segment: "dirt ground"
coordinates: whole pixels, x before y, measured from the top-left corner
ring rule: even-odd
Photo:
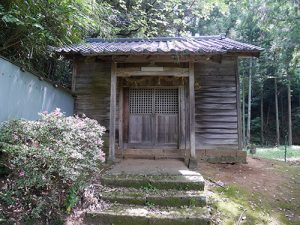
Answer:
[[[299,162],[286,163],[278,161],[248,157],[247,164],[220,164],[200,163],[199,168],[200,173],[209,181],[215,185],[207,185],[210,190],[214,192],[219,192],[223,196],[227,197],[235,203],[239,203],[242,207],[252,209],[256,212],[260,210],[264,213],[268,215],[268,219],[264,220],[257,217],[255,221],[243,221],[239,224],[300,224],[300,166]],[[222,215],[219,224],[222,224]],[[226,224],[231,224],[229,219]],[[236,224],[232,219],[232,224]]]

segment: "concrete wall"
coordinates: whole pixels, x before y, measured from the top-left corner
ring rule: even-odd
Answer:
[[[66,115],[72,115],[74,107],[74,100],[72,96],[68,91],[61,88],[57,88],[47,81],[41,80],[36,76],[26,71],[24,72],[17,66],[2,58],[0,58],[0,122],[12,119],[19,118],[34,120],[39,118],[38,113],[45,111],[51,112],[56,108],[61,108],[61,111],[66,113]]]

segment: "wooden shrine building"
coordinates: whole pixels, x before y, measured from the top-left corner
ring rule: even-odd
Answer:
[[[242,151],[241,121],[238,64],[238,57],[258,57],[262,49],[255,46],[238,42],[222,36],[201,36],[199,37],[167,37],[143,39],[135,38],[113,39],[89,39],[83,44],[65,46],[54,50],[55,52],[73,60],[72,90],[75,96],[75,113],[79,114],[83,113],[89,117],[97,120],[108,129],[109,137],[109,159],[114,161],[115,157],[136,158],[181,158],[191,165],[202,159],[214,162],[246,162],[246,152]]]

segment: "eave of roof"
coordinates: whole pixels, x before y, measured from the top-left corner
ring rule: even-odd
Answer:
[[[167,55],[171,54],[192,55],[205,55],[228,54],[233,53],[239,55],[248,55],[259,56],[259,53],[264,50],[259,47],[252,45],[232,40],[221,35],[216,36],[185,37],[168,37],[146,38],[127,38],[107,39],[91,38],[87,39],[85,43],[69,45],[57,48],[53,48],[53,51],[59,54],[66,55],[73,55],[77,54],[85,56],[108,55],[142,55],[146,54],[155,55]]]

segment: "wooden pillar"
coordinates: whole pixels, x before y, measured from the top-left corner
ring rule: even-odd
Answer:
[[[237,120],[238,138],[238,150],[242,150],[243,148],[242,131],[242,124],[241,111],[241,107],[240,90],[240,75],[239,71],[238,58],[236,58],[235,61],[235,68],[236,86],[236,102],[237,116]],[[243,100],[244,102],[244,99]]]
[[[110,161],[114,161],[115,159],[115,133],[116,113],[116,89],[117,83],[116,70],[117,64],[114,62],[112,62],[111,67],[111,81],[110,100],[110,112],[109,131],[109,156],[108,160]]]
[[[123,89],[124,88],[120,87],[119,98],[119,146],[122,151],[122,157],[123,155],[123,148],[124,150],[123,143],[123,97],[124,99],[123,94]]]
[[[76,79],[78,71],[78,65],[77,67],[78,61],[74,56],[72,63],[73,68],[72,69],[72,78],[71,91],[73,96],[74,94],[74,99],[73,108],[74,106],[73,114],[77,114],[78,113],[76,104],[77,104],[76,98],[77,100],[76,91]]]
[[[185,105],[185,98],[184,87],[180,87],[179,90],[179,100],[180,110],[179,114],[180,122],[179,137],[179,149],[182,150],[186,151],[186,121],[185,114],[186,110]]]
[[[77,69],[77,65],[78,61],[74,58],[72,64],[72,68],[73,66],[72,71],[72,85],[71,89],[72,93],[75,93],[76,87],[76,83]]]
[[[190,125],[189,123],[190,133],[190,153],[189,168],[195,168],[197,165],[196,155],[195,148],[195,96],[194,85],[195,81],[194,76],[194,62],[189,62],[189,109],[190,113],[189,115],[189,119]]]

